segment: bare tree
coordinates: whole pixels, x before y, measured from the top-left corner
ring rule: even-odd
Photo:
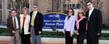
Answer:
[[[86,11],[87,11],[86,4],[87,2],[92,1],[94,5],[94,7],[100,10],[102,9],[101,6],[102,8],[102,4],[100,0],[80,0],[81,8],[85,10]]]
[[[99,9],[100,11],[102,8],[102,2],[99,0],[92,0],[92,1],[94,4],[95,8]]]
[[[24,6],[29,7],[29,0],[10,0],[11,4],[11,9],[17,9],[19,14],[22,13],[22,9]]]

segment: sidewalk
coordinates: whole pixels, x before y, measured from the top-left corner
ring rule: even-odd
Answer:
[[[41,41],[42,39],[42,44],[65,44],[65,39],[63,38],[50,38],[42,37]],[[8,43],[12,40],[10,40],[10,36],[0,36],[0,44],[10,44]],[[102,44],[109,44],[109,40],[100,40],[99,43]],[[76,44],[76,39],[74,39],[74,44]],[[85,42],[86,44],[86,39]]]

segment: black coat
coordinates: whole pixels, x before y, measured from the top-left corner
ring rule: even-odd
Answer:
[[[93,37],[93,36],[97,36],[97,33],[101,33],[102,21],[102,16],[101,11],[100,11],[96,9],[95,8],[92,12],[90,17],[88,21],[87,20],[88,28],[88,36]],[[89,13],[89,11],[87,11],[86,14],[87,19],[88,19]]]
[[[43,23],[43,15],[39,12],[38,11],[35,17],[34,24],[35,35],[39,35],[39,31],[42,31]],[[30,12],[30,19],[33,19],[32,18],[33,12],[34,11]],[[31,26],[31,20],[30,21],[30,28]]]
[[[78,34],[85,33],[86,29],[86,18],[84,18],[79,22],[79,26],[78,33],[80,33]]]

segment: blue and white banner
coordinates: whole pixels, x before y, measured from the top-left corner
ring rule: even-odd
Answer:
[[[43,29],[63,29],[64,25],[64,22],[66,15],[62,14],[48,14],[44,15],[44,16]]]

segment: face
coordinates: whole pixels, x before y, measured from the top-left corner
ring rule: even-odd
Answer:
[[[38,8],[35,4],[33,7],[33,11],[37,11],[38,9]]]
[[[70,8],[68,11],[68,15],[70,16],[74,13],[73,12]]]
[[[17,15],[16,11],[12,11],[11,14],[12,16],[16,16]]]
[[[93,5],[90,1],[88,4],[87,2],[87,7],[89,10],[93,8]]]
[[[84,15],[81,13],[78,14],[80,18]]]
[[[28,9],[24,9],[23,13],[26,15],[28,14]]]

